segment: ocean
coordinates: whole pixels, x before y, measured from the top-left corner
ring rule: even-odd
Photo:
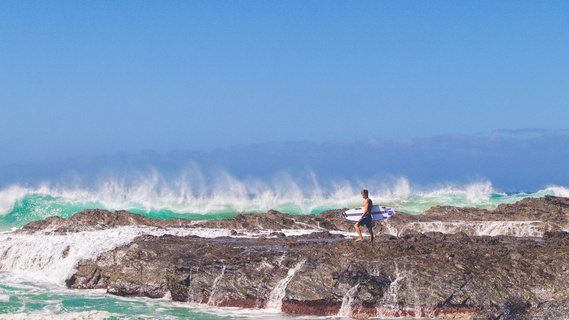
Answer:
[[[168,178],[154,170],[134,177],[109,176],[92,180],[71,179],[55,182],[11,183],[0,188],[0,319],[263,319],[269,317],[273,319],[318,319],[318,317],[302,317],[282,314],[274,310],[251,310],[174,302],[169,299],[127,298],[110,295],[103,290],[73,290],[65,288],[64,281],[70,276],[77,261],[126,243],[140,234],[154,234],[181,233],[163,229],[141,228],[121,228],[60,236],[17,235],[9,233],[30,222],[53,216],[68,217],[84,209],[125,210],[153,218],[168,219],[174,218],[197,219],[227,219],[241,213],[262,213],[272,209],[291,214],[302,215],[316,214],[329,209],[351,208],[362,204],[360,189],[367,188],[375,204],[386,205],[408,213],[419,214],[436,205],[446,205],[492,209],[501,204],[515,202],[527,197],[542,197],[546,195],[569,197],[569,189],[562,186],[553,186],[529,192],[498,192],[489,180],[481,180],[464,184],[454,183],[441,183],[430,185],[417,185],[405,178],[395,178],[385,181],[355,179],[351,181],[327,179],[321,181],[313,173],[299,179],[285,173],[276,175],[272,179],[238,178],[225,172],[214,180],[208,180],[198,174]],[[206,230],[193,230],[193,234],[205,237],[212,237],[217,235]],[[67,246],[69,254],[65,257],[60,254]]]

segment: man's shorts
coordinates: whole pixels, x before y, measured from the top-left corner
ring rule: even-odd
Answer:
[[[372,228],[372,220],[371,215],[366,215],[358,221],[358,224],[359,226],[364,225],[368,228]]]

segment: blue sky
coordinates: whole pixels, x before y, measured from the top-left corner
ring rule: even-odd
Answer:
[[[423,139],[453,134],[489,137],[494,131],[526,129],[565,130],[569,116],[569,2],[565,1],[151,1],[6,1],[0,2],[0,165],[150,150],[165,153],[175,150],[207,150],[273,142],[354,142],[366,140]]]

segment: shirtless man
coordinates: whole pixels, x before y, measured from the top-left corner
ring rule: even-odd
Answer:
[[[364,211],[360,219],[354,226],[360,238],[355,241],[363,241],[363,240],[360,228],[361,225],[366,225],[370,234],[370,242],[373,242],[374,238],[372,227],[372,220],[371,211],[373,206],[373,202],[368,196],[368,190],[365,189],[361,191],[362,196],[365,201],[364,207]]]

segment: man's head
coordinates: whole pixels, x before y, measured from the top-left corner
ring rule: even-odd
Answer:
[[[368,191],[367,189],[363,189],[361,192],[361,194],[363,198],[367,198],[368,196]]]

